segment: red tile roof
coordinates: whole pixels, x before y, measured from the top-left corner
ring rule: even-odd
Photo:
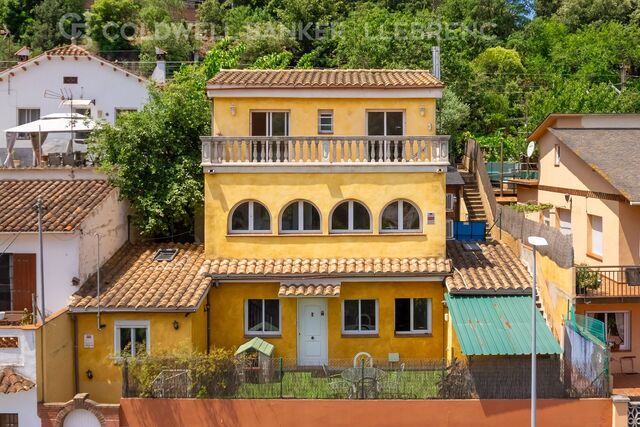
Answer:
[[[47,232],[69,232],[75,230],[96,206],[100,204],[114,189],[108,185],[106,180],[0,180],[0,201],[2,201],[0,212],[0,232],[32,232],[37,231],[37,215],[33,207],[38,197],[42,198],[46,210],[43,216],[43,229]]]
[[[75,45],[67,45],[54,48],[45,52],[46,56],[87,56],[92,55],[87,50],[79,46]]]
[[[14,369],[10,367],[6,367],[0,371],[0,393],[6,394],[19,392],[23,391],[27,391],[31,389],[35,386],[34,382],[30,381],[14,371]]]
[[[209,88],[222,89],[230,89],[245,88],[250,89],[271,88],[294,89],[351,88],[385,89],[440,88],[444,87],[443,83],[437,79],[428,70],[388,70],[372,69],[366,70],[344,69],[305,69],[283,70],[222,70],[208,82]]]

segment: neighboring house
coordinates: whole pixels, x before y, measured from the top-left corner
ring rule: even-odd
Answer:
[[[38,395],[35,385],[36,375],[36,328],[32,326],[0,326],[0,426],[40,426],[40,421],[37,410]]]
[[[42,218],[46,315],[55,312],[67,306],[69,298],[88,277],[97,270],[98,242],[96,234],[100,235],[100,256],[102,261],[108,259],[128,238],[127,204],[119,199],[117,190],[109,186],[105,178],[89,169],[16,169],[12,170],[0,170],[0,198],[2,205],[0,212],[0,311],[32,311],[35,295],[38,301],[37,308],[41,308],[41,282],[38,233],[38,218],[34,209],[37,199],[41,198],[45,210]]]
[[[577,312],[603,321],[612,351],[612,372],[630,371],[632,359],[640,355],[640,311],[637,306],[640,296],[637,286],[640,282],[640,160],[640,115],[612,114],[552,114],[545,119],[528,138],[538,143],[540,180],[518,180],[518,198],[520,202],[534,201],[554,206],[540,213],[539,220],[572,236],[575,264],[588,264],[588,268],[577,267],[575,298]]]
[[[0,72],[0,159],[5,160],[7,143],[4,130],[37,120],[41,117],[55,113],[79,113],[90,117],[96,121],[105,121],[113,124],[118,114],[125,111],[140,110],[148,99],[148,80],[99,57],[76,45],[70,45],[52,49],[32,58],[28,58],[29,50],[24,48],[19,51],[20,61],[15,66]],[[17,160],[22,160],[23,164],[31,165],[32,157],[32,146],[29,134],[19,134],[14,149]],[[43,141],[44,145],[54,143],[53,139],[61,136],[52,134]]]
[[[447,171],[446,182],[446,235],[447,239],[454,239],[454,225],[456,221],[460,221],[462,217],[463,203],[463,193],[464,181],[461,175],[454,166],[449,166]]]
[[[73,297],[68,310],[76,317],[75,339],[78,344],[77,373],[78,392],[89,393],[92,399],[101,402],[117,403],[121,395],[122,385],[121,356],[125,353],[135,355],[142,351],[157,354],[170,350],[185,351],[205,351],[208,345],[207,295],[211,281],[203,275],[204,247],[191,244],[126,244],[102,266],[100,298],[97,298],[96,275],[92,276]],[[73,377],[64,380],[71,382]]]
[[[436,104],[444,85],[425,70],[223,70],[207,84],[208,96],[213,100],[213,137],[203,137],[203,166],[205,174],[205,246],[208,274],[217,284],[211,291],[212,345],[234,349],[252,337],[261,337],[275,346],[273,355],[302,366],[318,366],[351,359],[362,350],[381,361],[443,358],[444,333],[443,279],[451,272],[445,256],[446,228],[446,173],[448,164],[448,136],[435,136]]]

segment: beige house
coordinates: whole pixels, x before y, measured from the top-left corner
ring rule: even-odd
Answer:
[[[541,212],[539,220],[572,235],[576,273],[575,299],[577,312],[603,321],[612,353],[611,372],[640,370],[640,366],[632,367],[635,357],[640,355],[640,251],[640,115],[606,114],[551,114],[529,136],[529,141],[536,141],[539,149],[540,180],[518,180],[518,202],[534,201],[554,206]],[[586,263],[588,268],[579,268]]]

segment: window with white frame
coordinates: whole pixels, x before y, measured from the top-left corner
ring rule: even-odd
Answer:
[[[17,413],[0,413],[0,427],[19,427],[19,414]]]
[[[556,143],[554,150],[554,166],[559,166],[560,164],[561,159],[560,156],[561,152],[560,151],[560,146],[557,144]]]
[[[589,230],[588,231],[588,250],[589,254],[599,256],[603,256],[603,222],[601,216],[592,215],[588,215]]]
[[[432,303],[430,298],[397,298],[395,301],[395,332],[398,334],[427,334],[431,333],[431,319]]]
[[[280,300],[276,299],[249,299],[245,301],[245,333],[248,335],[279,335],[281,332],[280,328],[281,322]]]
[[[320,214],[317,208],[307,201],[296,201],[289,204],[283,211],[281,218],[281,225],[280,230],[284,233],[320,232],[321,228],[320,223]]]
[[[331,215],[330,231],[334,233],[355,232],[366,232],[371,231],[371,217],[369,211],[366,206],[359,202],[355,201],[345,201],[335,207]]]
[[[452,193],[447,193],[446,196],[446,211],[448,212],[452,212],[454,209],[456,196]]]
[[[263,233],[271,231],[271,224],[270,215],[266,207],[257,201],[248,201],[240,204],[233,209],[230,219],[229,228],[230,233]]]
[[[559,229],[562,234],[567,235],[571,234],[572,230],[571,221],[571,210],[558,208],[556,210]]]
[[[380,226],[381,232],[408,231],[420,231],[421,227],[421,217],[418,209],[411,202],[404,200],[399,200],[393,202],[386,206],[382,213]]]
[[[446,238],[449,239],[453,239],[454,237],[454,221],[451,219],[447,219],[446,222]]]
[[[329,134],[333,133],[333,110],[318,110],[318,133],[323,134]]]
[[[115,352],[117,356],[134,356],[150,352],[150,325],[149,321],[115,321]]]
[[[355,300],[343,300],[343,312],[342,321],[343,333],[348,334],[374,334],[378,332],[378,304],[377,300],[371,299],[359,299]]]
[[[595,311],[586,313],[587,316],[594,318],[603,322],[605,326],[606,336],[607,342],[613,351],[620,351],[631,350],[630,312],[626,311],[622,311],[604,312]]]
[[[18,121],[18,125],[26,124],[40,119],[40,108],[18,108],[17,111]],[[18,139],[30,139],[30,135],[27,133],[18,133],[16,137]]]
[[[551,225],[550,216],[550,211],[549,209],[545,209],[542,213],[542,217],[544,225],[550,226]]]

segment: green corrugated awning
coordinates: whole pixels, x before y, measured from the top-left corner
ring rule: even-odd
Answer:
[[[531,296],[456,296],[447,294],[446,298],[455,331],[463,353],[468,356],[493,355],[531,355]],[[538,310],[536,316],[537,339],[536,344],[537,354],[560,354],[562,350]]]
[[[269,343],[258,337],[256,337],[243,344],[236,350],[235,354],[236,356],[249,350],[257,351],[267,356],[271,356],[274,349],[274,345]]]

